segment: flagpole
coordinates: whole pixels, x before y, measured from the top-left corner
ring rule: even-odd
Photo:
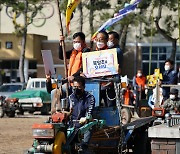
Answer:
[[[65,74],[65,78],[69,77],[68,76],[67,69],[67,61],[66,57],[65,44],[64,40],[61,41],[61,42],[63,53],[64,67]],[[59,8],[60,4],[59,6],[59,0],[55,0],[57,1],[58,15],[59,15],[60,29],[60,35],[63,36],[63,29],[61,15],[60,6]],[[68,98],[68,85],[67,83],[66,91],[66,95]]]

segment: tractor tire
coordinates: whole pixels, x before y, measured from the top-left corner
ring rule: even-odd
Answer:
[[[28,111],[29,114],[34,114],[35,111],[33,110]]]
[[[44,104],[42,108],[41,109],[41,115],[48,115],[50,111],[50,107],[51,108],[49,104]]]
[[[124,123],[124,125],[130,122],[131,120],[131,113],[129,109],[127,108],[122,108],[121,111],[121,120],[123,125]]]
[[[16,114],[20,115],[24,115],[24,111],[21,106],[19,109],[19,112]]]
[[[55,138],[53,149],[53,154],[66,154],[63,152],[62,145],[66,143],[66,138],[64,132],[58,132]]]
[[[0,118],[4,117],[4,111],[2,107],[0,107]]]
[[[6,113],[8,117],[15,117],[15,111],[14,110],[10,110],[10,111]]]

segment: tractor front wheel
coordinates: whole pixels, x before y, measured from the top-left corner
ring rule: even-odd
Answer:
[[[122,108],[121,113],[121,119],[123,124],[126,124],[130,122],[131,120],[131,114],[129,109],[127,108]]]
[[[8,117],[15,117],[15,111],[13,110],[8,111],[6,114]]]

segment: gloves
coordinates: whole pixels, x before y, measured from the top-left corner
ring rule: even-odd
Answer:
[[[154,105],[152,105],[152,109],[154,109]]]
[[[81,117],[79,121],[80,124],[84,124],[87,120],[86,117]]]
[[[145,93],[147,96],[148,90],[148,89],[145,89]]]

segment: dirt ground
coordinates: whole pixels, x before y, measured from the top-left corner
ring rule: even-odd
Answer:
[[[26,150],[30,148],[31,147],[33,142],[32,131],[32,125],[35,123],[42,123],[47,120],[50,115],[49,116],[33,115],[27,114],[24,116],[17,116],[14,118],[10,118],[6,117],[0,118],[0,154],[25,154]]]
[[[30,116],[27,115],[27,116],[12,118],[5,117],[1,118],[0,119],[0,154],[24,154],[27,149],[31,147],[33,141],[32,134],[32,124],[37,123],[42,123],[49,118],[47,117],[49,116],[40,116],[36,115]]]

